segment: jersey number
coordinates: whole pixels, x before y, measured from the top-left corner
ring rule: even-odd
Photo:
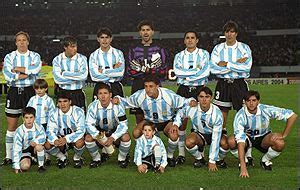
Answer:
[[[65,127],[63,130],[64,131],[64,135],[67,135],[72,133],[72,130],[69,128],[66,129]]]
[[[108,124],[108,122],[107,118],[103,118],[103,124]]]
[[[154,119],[158,119],[158,113],[153,113],[153,117]]]

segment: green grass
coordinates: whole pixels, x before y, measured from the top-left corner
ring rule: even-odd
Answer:
[[[195,169],[192,167],[193,159],[187,152],[187,162],[182,166],[177,166],[174,168],[167,168],[165,174],[159,174],[149,173],[142,175],[137,172],[137,168],[132,161],[127,169],[122,169],[117,166],[117,153],[114,153],[110,160],[97,169],[89,169],[88,165],[91,159],[86,150],[84,154],[85,164],[82,169],[73,169],[72,164],[61,170],[57,169],[54,158],[52,158],[52,164],[45,174],[41,175],[36,172],[37,167],[33,166],[29,172],[16,175],[11,168],[7,166],[0,168],[0,186],[4,189],[82,189],[86,188],[89,189],[200,189],[200,187],[207,189],[298,189],[299,185],[297,182],[297,171],[299,171],[297,153],[299,150],[297,131],[298,122],[286,140],[286,146],[284,151],[277,159],[273,161],[273,172],[266,172],[260,168],[259,163],[262,154],[256,150],[253,151],[255,166],[249,169],[250,179],[243,179],[238,177],[239,173],[237,168],[238,162],[229,152],[226,158],[229,168],[214,173],[207,171],[207,168]],[[298,98],[299,90],[297,85],[258,85],[254,86],[250,86],[250,89],[260,90],[262,103],[269,104],[292,109],[299,114],[299,105]],[[6,122],[4,112],[5,95],[1,96],[1,124],[0,133],[2,138],[0,142],[1,148],[1,160],[5,155],[5,143]],[[281,132],[285,126],[285,123],[280,121],[272,121],[271,125],[274,132]],[[227,125],[230,134],[232,134],[232,126],[233,116],[235,112],[231,110]],[[134,117],[128,114],[129,122],[129,130],[132,131],[135,121]],[[88,104],[91,100],[91,87],[86,90]],[[129,96],[129,87],[125,87],[125,94]],[[133,157],[134,143],[131,148],[131,157]],[[69,152],[70,158],[72,158],[73,153]],[[53,89],[50,89],[50,94],[53,94]],[[170,87],[175,91],[177,87]],[[166,141],[165,136],[162,140]],[[210,87],[214,88],[214,85]]]

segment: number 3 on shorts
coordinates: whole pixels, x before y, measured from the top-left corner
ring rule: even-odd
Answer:
[[[219,99],[219,95],[220,95],[219,91],[216,91],[215,98],[215,99]]]

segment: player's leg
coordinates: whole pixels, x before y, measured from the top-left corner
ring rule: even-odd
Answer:
[[[195,163],[194,161],[193,165],[195,168],[199,168],[205,165],[205,161],[202,154],[201,155],[201,151],[199,151],[199,149],[201,150],[202,148],[202,151],[205,144],[204,140],[199,136],[200,135],[194,132],[191,132],[187,137],[185,141],[187,151],[195,158]]]
[[[188,120],[186,117],[184,120],[183,118],[182,125],[179,129],[179,133],[178,148],[178,157],[176,159],[176,164],[182,164],[184,163],[186,159],[185,158],[185,145],[186,133],[186,129]]]
[[[168,138],[167,158],[168,162],[168,166],[173,167],[175,167],[176,163],[176,159],[174,157],[174,153],[177,147],[179,139],[178,136],[179,138],[178,132],[178,128],[174,128],[173,123],[174,122],[168,122],[166,126],[165,126],[163,130],[166,135]]]
[[[130,136],[128,132],[123,135],[122,136],[120,140],[121,141],[119,146],[118,163],[119,167],[124,168],[126,168],[128,166],[129,160],[129,153],[131,142]]]
[[[61,152],[60,148],[53,145],[47,140],[44,145],[45,148],[47,152],[51,155],[56,157],[57,159],[57,165],[60,169],[65,168],[66,164],[67,166],[67,160],[66,162],[67,158],[66,155]]]
[[[36,153],[38,162],[38,172],[41,173],[45,172],[46,170],[45,166],[44,168],[45,153],[44,146],[40,144],[37,144],[34,148],[34,152]]]
[[[261,166],[266,170],[272,170],[272,164],[271,160],[279,156],[285,146],[285,142],[281,134],[277,133],[269,133],[262,139],[261,146],[264,149],[268,151],[263,155],[261,162]]]
[[[219,159],[216,163],[219,168],[227,168],[227,165],[225,161],[224,160],[224,159],[226,155],[229,150],[229,147],[227,139],[227,135],[223,134],[222,135],[220,141],[219,157]]]
[[[21,171],[25,172],[29,170],[31,166],[31,158],[28,156],[24,156],[26,157],[22,157],[20,163],[20,165]]]
[[[92,161],[89,166],[91,168],[95,168],[101,165],[101,158],[100,154],[98,150],[99,148],[92,136],[90,134],[86,134],[85,137],[85,141],[86,147],[88,151],[92,158]]]
[[[142,130],[143,126],[144,125],[146,121],[144,120],[142,120],[142,121],[137,124],[137,125],[133,130],[133,138],[135,139],[139,138],[142,134]]]
[[[85,146],[84,139],[82,138],[78,140],[75,143],[74,148],[73,146],[74,150],[74,155],[73,159],[74,163],[74,168],[76,168],[80,169],[82,167],[83,163],[82,157],[81,157],[83,153]]]

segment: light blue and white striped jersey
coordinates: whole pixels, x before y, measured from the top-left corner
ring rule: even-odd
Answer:
[[[70,107],[70,109],[67,113],[63,113],[59,108],[56,108],[54,112],[51,114],[47,127],[46,135],[47,133],[48,141],[52,144],[54,144],[54,140],[58,139],[58,136],[63,136],[67,139],[67,143],[74,143],[83,137],[84,134],[86,129],[85,126],[85,117],[83,109],[80,108],[74,105]]]
[[[249,78],[250,74],[250,70],[252,65],[252,58],[251,51],[249,46],[241,42],[236,41],[236,42],[233,46],[229,46],[225,43],[227,42],[221,43],[215,46],[211,54],[211,73],[216,75],[219,78],[227,78],[234,79],[245,78]],[[226,67],[221,67],[217,65],[220,61],[223,61],[228,62]],[[243,63],[238,63],[237,60],[245,57],[249,58]]]
[[[123,104],[125,108],[140,108],[143,110],[145,119],[154,123],[162,123],[168,121],[170,121],[175,115],[176,111],[184,106],[189,104],[189,102],[194,98],[191,98],[187,99],[176,94],[172,91],[168,89],[159,87],[158,89],[159,93],[158,97],[155,99],[152,98],[147,95],[145,89],[140,90],[136,92],[129,97],[125,98],[119,97],[121,96],[115,96],[117,97],[121,100],[121,104]]]
[[[128,122],[126,116],[125,109],[121,104],[117,105],[110,103],[108,107],[106,108],[102,107],[100,102],[99,100],[95,100],[89,105],[86,118],[86,124],[87,132],[95,139],[96,137],[99,133],[99,129],[101,129],[105,131],[113,131],[112,135],[111,136],[116,140],[118,139],[127,132],[128,128]]]
[[[87,78],[88,74],[87,57],[79,53],[77,53],[71,58],[66,57],[65,53],[63,52],[54,58],[52,63],[53,65],[53,74],[55,83],[59,85],[60,88],[67,90],[75,90],[82,89]]]
[[[43,124],[47,124],[48,122],[50,113],[53,113],[55,109],[55,105],[51,97],[49,97],[46,93],[45,95],[41,97],[38,95],[31,97],[27,105],[27,107],[31,107],[35,108],[36,111],[35,120],[36,123],[41,125]]]
[[[17,87],[25,87],[32,86],[37,78],[39,73],[41,69],[42,64],[40,56],[38,53],[31,51],[28,50],[26,53],[22,54],[17,50],[6,55],[4,59],[3,73],[8,86]],[[12,68],[13,69],[17,67],[26,67],[25,72],[28,76],[27,78],[23,79],[19,79],[19,73],[12,72]]]
[[[198,48],[196,48],[192,53],[188,52],[187,49],[184,50],[180,52],[175,55],[174,64],[174,66],[173,64],[175,75],[178,77],[177,82],[182,85],[189,86],[198,86],[205,85],[208,81],[208,77],[210,73],[210,61],[209,54],[206,50]]]
[[[194,107],[186,106],[180,110],[178,112],[174,121],[174,125],[177,125],[179,128],[182,124],[182,119],[187,118],[187,117],[191,119],[192,127],[195,131],[195,132],[199,132],[205,134],[212,134],[212,139],[210,147],[209,155],[209,159],[212,160],[217,161],[218,159],[219,152],[220,146],[220,141],[222,132],[223,118],[221,110],[215,105],[211,103],[209,110],[206,112],[202,111],[200,105],[196,107]]]
[[[161,139],[158,137],[154,135],[152,139],[146,139],[144,135],[144,134],[136,140],[136,144],[134,156],[134,161],[137,166],[141,165],[142,163],[142,158],[144,158],[152,154],[154,154],[153,149],[154,151],[154,147],[158,145],[160,148],[160,149],[162,156],[160,161],[160,165],[164,167],[168,166],[167,165],[167,153],[164,145]]]
[[[295,113],[291,110],[277,107],[263,104],[258,104],[257,110],[256,114],[252,114],[247,110],[246,106],[245,106],[238,111],[235,116],[233,125],[235,138],[238,143],[241,142],[245,142],[246,138],[246,134],[250,135],[251,138],[254,138],[262,136],[272,130],[269,126],[270,122],[270,119],[283,120],[285,121],[293,115]]]
[[[29,147],[31,142],[36,142],[34,143],[43,145],[45,143],[46,139],[46,135],[43,127],[42,126],[35,123],[34,123],[32,128],[30,129],[26,128],[24,124],[20,125],[17,129],[15,133],[13,147],[13,159],[12,157],[13,163],[13,168],[16,169],[20,169],[20,160],[23,155],[22,151],[28,148]]]
[[[100,48],[96,50],[90,55],[89,60],[89,69],[90,75],[92,80],[96,82],[112,82],[121,81],[124,75],[125,67],[125,62],[124,57],[122,51],[110,46],[110,48],[107,52],[103,52]],[[115,69],[113,68],[116,63],[121,63],[121,67]],[[99,69],[102,69],[102,73],[99,72]]]

